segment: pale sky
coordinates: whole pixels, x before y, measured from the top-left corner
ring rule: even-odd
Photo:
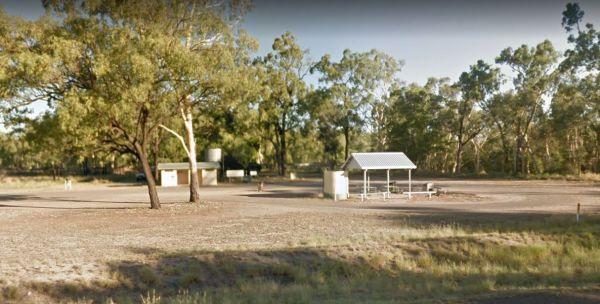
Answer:
[[[406,82],[424,83],[428,77],[449,77],[454,80],[480,58],[492,64],[501,50],[509,46],[517,47],[524,43],[534,45],[546,39],[550,40],[558,50],[567,49],[567,36],[561,26],[562,12],[569,1],[549,0],[491,1],[487,0],[471,1],[467,0],[441,1],[422,0],[416,1],[387,0],[355,1],[332,0],[322,1],[292,1],[256,0],[254,10],[247,16],[246,29],[260,41],[262,52],[269,51],[273,38],[288,30],[293,33],[302,47],[310,49],[311,57],[317,59],[327,52],[336,59],[340,58],[343,50],[348,48],[354,51],[366,51],[374,47],[406,62],[399,77]],[[596,28],[600,27],[600,1],[577,1],[585,12],[584,21],[593,23]]]
[[[560,51],[567,49],[567,36],[561,26],[561,13],[569,1],[556,0],[504,1],[475,0],[435,1],[430,0],[408,1],[377,0],[367,1],[334,0],[320,1],[311,0],[301,1],[255,0],[253,10],[246,16],[243,27],[260,42],[259,56],[270,50],[273,39],[286,31],[293,32],[302,48],[309,48],[312,59],[317,59],[327,52],[335,59],[339,59],[343,50],[348,48],[354,51],[365,51],[376,48],[406,62],[399,76],[402,81],[424,83],[428,77],[449,77],[454,80],[480,58],[491,64],[503,48],[519,46],[524,43],[532,46],[548,38]],[[9,13],[34,18],[44,12],[39,0],[0,0]],[[585,12],[584,21],[593,23],[596,28],[600,27],[600,1],[596,0],[577,1]]]

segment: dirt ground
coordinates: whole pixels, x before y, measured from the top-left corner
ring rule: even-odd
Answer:
[[[76,184],[70,192],[59,188],[0,190],[0,283],[13,284],[30,281],[53,282],[97,279],[109,275],[108,265],[116,261],[130,260],[144,262],[150,250],[172,251],[177,250],[262,250],[314,244],[343,237],[359,237],[363,235],[383,235],[397,232],[396,221],[411,219],[425,219],[430,223],[451,223],[457,218],[485,217],[491,220],[509,217],[521,217],[525,220],[550,214],[575,214],[577,202],[582,204],[583,215],[600,212],[600,185],[587,182],[477,180],[473,181],[438,180],[434,182],[449,193],[445,196],[429,198],[418,196],[410,200],[398,196],[388,200],[374,199],[362,202],[356,199],[336,202],[319,198],[321,187],[319,181],[267,183],[265,192],[257,192],[255,184],[234,184],[202,188],[203,205],[185,205],[188,193],[187,187],[159,188],[159,195],[163,204],[163,210],[148,210],[146,187],[142,186],[115,184]]]

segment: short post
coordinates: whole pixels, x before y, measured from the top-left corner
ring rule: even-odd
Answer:
[[[576,221],[578,223],[580,219],[580,213],[581,205],[579,202],[577,205]]]
[[[264,181],[261,180],[258,184],[257,188],[257,192],[261,192],[264,191]]]
[[[65,180],[65,182],[64,186],[65,190],[71,190],[72,188],[72,181],[70,177],[67,177]]]

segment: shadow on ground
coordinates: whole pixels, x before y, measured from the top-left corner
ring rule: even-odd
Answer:
[[[0,202],[5,201],[20,201],[29,199],[30,197],[26,195],[22,195],[0,194]]]
[[[46,209],[69,210],[110,210],[133,209],[138,209],[140,208],[147,209],[147,207],[134,206],[149,203],[146,201],[115,201],[66,198],[62,197],[42,197],[34,195],[20,195],[0,195],[0,208],[13,208],[36,209]],[[76,207],[86,203],[106,205],[108,206],[98,206],[96,207],[90,206]],[[61,205],[62,206],[52,206],[56,203],[73,203],[74,207]],[[35,203],[43,202],[44,206],[28,204],[28,201]],[[177,202],[163,202],[160,203],[163,205],[175,204]],[[116,204],[126,205],[127,206],[118,207],[110,206]],[[20,202],[25,202],[22,204],[18,203]]]
[[[487,212],[435,207],[405,206],[390,206],[379,205],[367,207],[374,210],[390,211],[375,216],[380,219],[389,221],[396,225],[408,225],[419,228],[424,228],[432,225],[445,226],[462,229],[468,232],[497,232],[501,233],[512,232],[526,232],[548,234],[587,233],[600,237],[600,206],[584,206],[578,223],[576,217],[576,206],[572,214],[559,213],[525,212]]]
[[[518,269],[492,272],[482,271],[480,265],[468,271],[441,271],[421,261],[419,254],[398,250],[391,257],[370,248],[361,254],[353,254],[353,250],[324,249],[312,248],[247,251],[193,251],[172,253],[150,248],[131,248],[132,253],[144,256],[140,261],[121,261],[108,264],[111,275],[110,280],[87,283],[31,283],[27,288],[56,300],[78,301],[82,299],[91,299],[102,304],[110,299],[119,302],[143,302],[145,295],[159,294],[168,304],[170,300],[179,303],[301,303],[326,302],[344,303],[436,301],[462,301],[470,303],[537,303],[544,298],[556,303],[597,303],[599,290],[584,294],[540,292],[540,288],[562,288],[588,286],[597,282],[598,274],[583,272],[577,274],[550,270],[543,273]],[[435,260],[446,265],[456,265],[461,261],[449,255],[433,255]],[[516,296],[503,293],[492,294],[496,290],[514,291],[521,290]],[[472,244],[476,246],[504,246],[495,244]],[[515,263],[510,257],[504,263]]]
[[[301,191],[279,190],[267,190],[263,192],[259,192],[252,194],[243,194],[239,196],[249,197],[268,198],[319,198],[321,192],[313,191]]]

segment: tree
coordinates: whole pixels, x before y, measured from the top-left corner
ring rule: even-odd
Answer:
[[[499,86],[499,70],[490,66],[481,60],[478,60],[476,64],[471,66],[469,72],[463,72],[460,77],[456,85],[460,89],[461,97],[457,102],[451,105],[455,113],[455,128],[453,128],[457,143],[454,173],[460,173],[462,165],[462,155],[464,147],[467,144],[481,132],[483,128],[482,115],[476,110],[484,101],[487,98],[497,90]]]
[[[430,170],[437,170],[444,171],[445,163],[444,156],[450,149],[450,142],[447,137],[449,113],[447,106],[449,91],[455,91],[448,83],[448,79],[441,79],[429,78],[425,87],[414,84],[396,89],[390,95],[391,102],[388,123],[386,127],[390,141],[390,149],[403,151],[422,168]]]
[[[593,24],[589,23],[582,25],[584,13],[577,3],[570,3],[566,5],[566,10],[563,12],[562,25],[568,34],[568,42],[573,45],[573,49],[565,51],[565,59],[561,64],[562,70],[576,70],[581,67],[589,72],[598,72],[600,69],[600,32],[594,29]]]
[[[114,22],[98,9],[100,4],[92,1],[76,5],[71,1],[52,1],[45,4],[60,20],[56,22],[46,18],[23,27],[18,32],[20,46],[2,54],[10,64],[7,74],[12,76],[11,81],[12,89],[7,96],[15,104],[25,104],[42,99],[55,107],[64,128],[80,138],[99,140],[112,150],[135,155],[139,161],[146,176],[151,208],[160,209],[160,203],[156,190],[156,184],[148,159],[148,151],[150,142],[158,127],[165,117],[170,117],[172,112],[168,102],[172,96],[165,93],[164,83],[158,81],[160,62],[154,51],[157,45],[153,31],[138,32],[134,24]]]
[[[6,15],[4,11],[0,9],[0,114],[0,124],[18,124],[25,115],[29,114],[28,106],[40,101],[52,101],[45,97],[52,97],[53,90],[51,84],[60,77],[60,67],[53,67],[54,62],[52,56],[48,54],[41,43],[43,39],[48,39],[46,31],[51,31],[54,22],[47,17],[43,17],[36,21],[27,21],[20,18]],[[62,52],[61,56],[69,56],[68,52]],[[65,50],[61,48],[57,52]]]
[[[513,153],[511,152],[514,145],[514,127],[515,123],[513,113],[513,109],[517,102],[516,97],[513,91],[510,91],[496,94],[491,98],[487,100],[482,104],[482,108],[485,113],[486,125],[494,131],[490,137],[495,137],[500,143],[500,153],[501,157],[500,164],[498,164],[493,168],[503,173],[511,172],[512,168],[510,165],[511,161],[510,160]]]
[[[136,0],[123,2],[107,2],[99,1],[96,5],[92,4],[94,13],[109,17],[115,24],[126,24],[138,34],[152,33],[151,39],[153,40],[156,54],[159,58],[157,65],[161,68],[156,80],[167,84],[163,88],[171,97],[181,119],[185,136],[181,136],[174,128],[161,124],[160,126],[180,140],[188,158],[190,171],[190,202],[200,202],[200,194],[197,161],[197,147],[194,126],[194,117],[198,110],[198,106],[218,94],[219,86],[224,84],[221,73],[233,66],[233,52],[232,27],[249,6],[246,1],[187,0],[177,1],[151,0]]]
[[[515,103],[512,109],[512,113],[515,119],[515,128],[516,144],[513,159],[513,172],[519,172],[524,175],[528,174],[530,169],[530,155],[531,157],[530,135],[535,121],[543,111],[543,98],[551,89],[556,79],[557,75],[554,70],[554,66],[558,58],[558,55],[550,41],[546,40],[535,47],[530,47],[523,45],[516,49],[508,48],[504,49],[496,59],[496,63],[507,65],[516,75],[513,79],[513,83],[517,98]]]
[[[73,152],[74,145],[69,142],[71,136],[61,128],[60,121],[56,115],[50,113],[46,113],[40,117],[27,123],[25,135],[23,139],[27,141],[31,147],[29,154],[37,156],[38,160],[37,163],[50,167],[53,180],[56,180],[65,161],[71,156],[77,154]]]
[[[555,132],[568,147],[566,154],[571,172],[581,173],[582,166],[599,172],[600,160],[599,148],[600,143],[600,34],[590,22],[582,26],[584,13],[577,3],[568,3],[563,13],[562,24],[568,34],[568,41],[573,47],[565,52],[565,58],[560,64],[561,77],[559,86],[551,104],[551,116]]]
[[[280,175],[284,176],[287,170],[286,165],[288,150],[288,133],[299,125],[301,118],[300,110],[308,89],[303,79],[307,75],[310,65],[306,58],[306,51],[302,50],[291,33],[287,32],[280,37],[276,38],[272,46],[272,51],[262,59],[262,77],[266,91],[259,105],[260,119],[264,126],[264,130],[272,134],[269,139],[272,143],[275,150],[278,167]]]
[[[339,154],[341,150],[341,143],[339,139],[339,132],[337,123],[343,119],[344,113],[340,112],[336,104],[331,95],[331,91],[326,89],[321,88],[310,92],[307,101],[305,110],[310,116],[310,122],[316,130],[317,138],[321,144],[324,161],[332,171],[339,162]]]
[[[345,49],[340,62],[332,62],[330,55],[324,55],[312,70],[321,72],[322,76],[319,81],[329,86],[327,87],[340,112],[345,114],[336,123],[341,130],[344,138],[344,159],[348,158],[352,135],[363,128],[366,121],[370,119],[378,134],[382,134],[381,127],[385,121],[384,95],[388,93],[389,88],[395,80],[395,76],[400,68],[400,63],[386,54],[374,49],[368,52],[355,53]],[[384,144],[387,139],[383,138]]]

